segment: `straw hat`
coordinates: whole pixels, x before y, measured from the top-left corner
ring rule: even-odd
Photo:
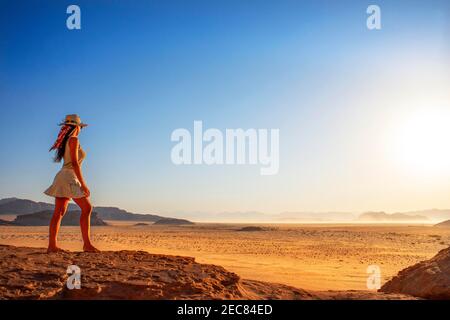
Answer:
[[[63,122],[58,125],[73,125],[77,126],[84,127],[88,126],[88,124],[82,123],[80,117],[76,114],[72,114],[70,115],[66,115],[64,122]]]

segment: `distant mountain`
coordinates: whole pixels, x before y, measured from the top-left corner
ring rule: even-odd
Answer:
[[[15,215],[27,214],[47,210],[53,210],[53,205],[48,203],[40,202],[35,202],[30,200],[13,198],[4,199],[0,200],[0,214],[17,214]]]
[[[388,214],[384,212],[367,212],[360,215],[357,220],[359,221],[376,222],[392,222],[415,221],[423,221],[425,222],[429,220],[427,217],[418,215],[409,215],[400,213]]]
[[[0,199],[0,215],[22,215],[45,211],[50,211],[54,210],[54,205],[49,203],[41,202],[36,202],[31,200],[14,198]],[[150,214],[139,214],[127,212],[128,211],[115,207],[95,207],[94,210],[98,213],[98,217],[103,220],[137,221],[146,221],[155,222],[166,217]],[[70,211],[79,211],[78,205],[71,203],[68,209]]]
[[[30,214],[21,215],[17,216],[15,220],[11,223],[12,225],[27,226],[48,226],[50,221],[53,214],[53,210],[48,210],[44,211]],[[62,220],[61,224],[67,226],[78,226],[80,217],[80,211],[68,211],[64,216]],[[102,219],[98,218],[97,212],[93,212],[91,215],[91,226],[105,226],[107,225]]]
[[[167,213],[171,218],[182,219],[187,219],[193,221],[225,223],[243,222],[248,223],[254,222],[263,223],[291,223],[314,222],[352,222],[356,221],[379,222],[406,222],[410,221],[427,222],[438,222],[450,219],[450,209],[432,209],[428,210],[423,210],[389,214],[384,212],[368,212],[361,214],[358,218],[357,214],[348,212],[284,212],[276,214],[272,214],[254,211],[218,212],[179,212]],[[12,198],[0,199],[0,215],[20,215],[33,213],[48,210],[53,210],[54,205],[49,203],[32,201],[24,199]],[[168,217],[151,214],[134,213],[115,207],[95,207],[94,210],[98,213],[98,217],[103,220],[136,221],[141,221],[154,222]],[[71,203],[68,210],[80,210],[76,204]]]
[[[0,199],[0,205],[10,202],[11,202],[18,199],[19,198],[12,197],[14,198],[8,198]]]
[[[155,222],[161,219],[166,218],[161,216],[149,214],[141,214],[126,212],[128,211],[115,207],[95,207],[94,210],[98,212],[100,218],[104,220],[109,220],[132,221],[146,221]]]
[[[403,214],[412,215],[419,215],[424,216],[434,221],[440,221],[449,220],[450,218],[450,209],[429,209],[427,210],[419,210],[415,211],[403,212]]]

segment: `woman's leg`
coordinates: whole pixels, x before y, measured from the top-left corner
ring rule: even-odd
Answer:
[[[82,236],[84,243],[83,250],[89,252],[99,252],[99,250],[94,247],[91,243],[90,238],[90,218],[92,211],[92,205],[87,197],[82,197],[84,198],[73,199],[81,209],[80,225],[81,229]]]
[[[54,213],[50,222],[49,229],[49,243],[47,252],[55,252],[62,251],[62,249],[58,248],[57,243],[57,237],[60,226],[61,221],[63,217],[67,210],[68,204],[70,199],[66,198],[55,198],[55,206]]]

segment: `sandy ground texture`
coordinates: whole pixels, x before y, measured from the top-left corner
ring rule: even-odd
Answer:
[[[187,257],[150,254],[143,251],[107,251],[100,253],[66,252],[47,254],[45,248],[34,248],[7,246],[0,245],[0,299],[147,299],[309,299],[412,299],[405,295],[354,291],[342,292],[312,292],[284,285],[252,280],[243,280],[237,275],[219,266],[196,263],[194,258]],[[75,271],[79,276],[79,282],[74,281],[76,277]]]
[[[440,250],[450,246],[450,229],[436,228],[429,226],[387,225],[267,225],[261,226],[264,231],[249,232],[237,231],[246,225],[216,224],[199,224],[192,226],[135,226],[129,224],[92,228],[93,241],[101,250],[142,250],[156,254],[188,256],[195,257],[196,262],[219,265],[247,279],[277,283],[313,291],[340,290],[367,290],[367,268],[370,264],[379,266],[383,285],[401,270],[405,268],[432,257]],[[0,231],[0,244],[33,247],[45,247],[47,243],[47,227],[21,227],[1,226]],[[80,231],[78,227],[62,227],[59,239],[61,248],[80,251],[82,247]]]

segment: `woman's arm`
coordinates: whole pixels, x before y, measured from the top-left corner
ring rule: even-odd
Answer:
[[[69,140],[69,144],[71,159],[73,169],[77,177],[81,184],[82,189],[86,196],[86,197],[90,197],[90,192],[84,180],[82,173],[81,168],[78,161],[78,153],[79,145],[78,138],[76,137],[70,137]]]

